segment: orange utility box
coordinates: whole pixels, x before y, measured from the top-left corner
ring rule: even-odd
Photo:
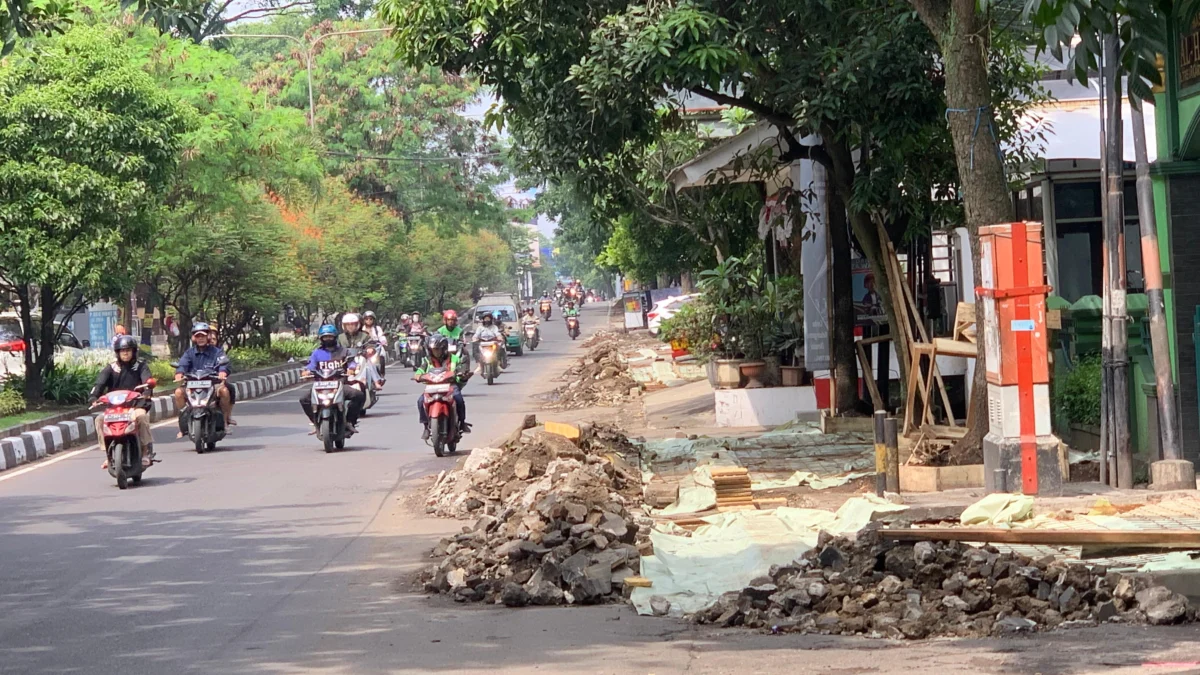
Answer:
[[[981,227],[979,232],[981,284],[976,293],[983,311],[978,313],[983,340],[988,392],[988,431],[984,440],[985,482],[989,491],[1020,491],[1026,494],[1061,494],[1063,478],[1059,457],[1059,440],[1052,434],[1049,389],[1049,365],[1045,302],[1050,287],[1044,283],[1042,224],[1022,222]]]

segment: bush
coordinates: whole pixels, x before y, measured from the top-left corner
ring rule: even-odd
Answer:
[[[699,362],[704,362],[711,358],[714,335],[712,324],[713,308],[702,298],[701,298],[684,305],[670,318],[663,321],[660,327],[660,338],[664,341],[680,340],[686,342],[689,351]]]
[[[0,417],[9,416],[23,413],[26,409],[26,403],[20,391],[12,389],[6,388],[0,391]]]
[[[259,347],[241,347],[229,350],[228,355],[232,365],[235,370],[245,370],[259,367],[273,363],[275,360],[270,349]]]
[[[308,357],[317,346],[317,340],[309,338],[291,338],[273,340],[270,351],[276,361],[286,361],[290,358],[300,359]]]
[[[174,377],[175,369],[168,360],[158,359],[148,361],[148,366],[152,376],[159,384],[164,384],[172,382]]]
[[[1099,425],[1101,414],[1101,384],[1102,374],[1101,361],[1098,355],[1081,358],[1076,366],[1055,390],[1055,407],[1063,411],[1072,423],[1086,425]]]
[[[43,393],[46,400],[65,405],[85,404],[89,394],[102,367],[68,363],[55,363],[47,373],[43,383]],[[23,393],[25,386],[25,375],[12,375],[5,380],[4,391]]]

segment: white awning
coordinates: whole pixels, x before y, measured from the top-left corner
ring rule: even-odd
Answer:
[[[760,122],[736,135],[715,145],[694,158],[674,169],[668,176],[668,180],[676,190],[725,182],[753,182],[762,181],[763,177],[750,171],[732,166],[738,158],[748,156],[766,146],[770,147],[770,151],[776,158],[782,154],[782,142],[774,125],[767,122]],[[780,173],[786,173],[788,167],[780,165]]]

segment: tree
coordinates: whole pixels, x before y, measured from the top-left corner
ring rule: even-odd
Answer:
[[[0,57],[9,54],[16,46],[19,39],[35,37],[39,35],[48,36],[59,34],[71,26],[73,7],[72,3],[55,0],[6,0],[0,7]]]
[[[53,351],[65,325],[54,320],[62,309],[69,315],[89,300],[116,296],[130,288],[135,252],[148,241],[159,212],[160,196],[171,180],[183,134],[194,124],[194,113],[161,91],[150,76],[139,69],[113,29],[80,26],[61,37],[39,43],[36,57],[24,54],[0,64],[0,273],[3,288],[17,296],[25,340],[26,399],[41,401],[43,376],[53,364]],[[42,315],[40,323],[34,319],[35,302]]]

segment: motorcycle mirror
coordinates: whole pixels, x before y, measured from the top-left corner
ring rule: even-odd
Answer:
[[[152,389],[156,386],[157,382],[155,378],[150,378],[146,381],[145,385],[147,388]]]
[[[171,362],[169,365],[174,368],[178,368],[179,367],[179,363],[177,362]]]
[[[224,365],[229,365],[230,361],[227,355],[223,355],[218,359],[217,363],[219,366]]]

